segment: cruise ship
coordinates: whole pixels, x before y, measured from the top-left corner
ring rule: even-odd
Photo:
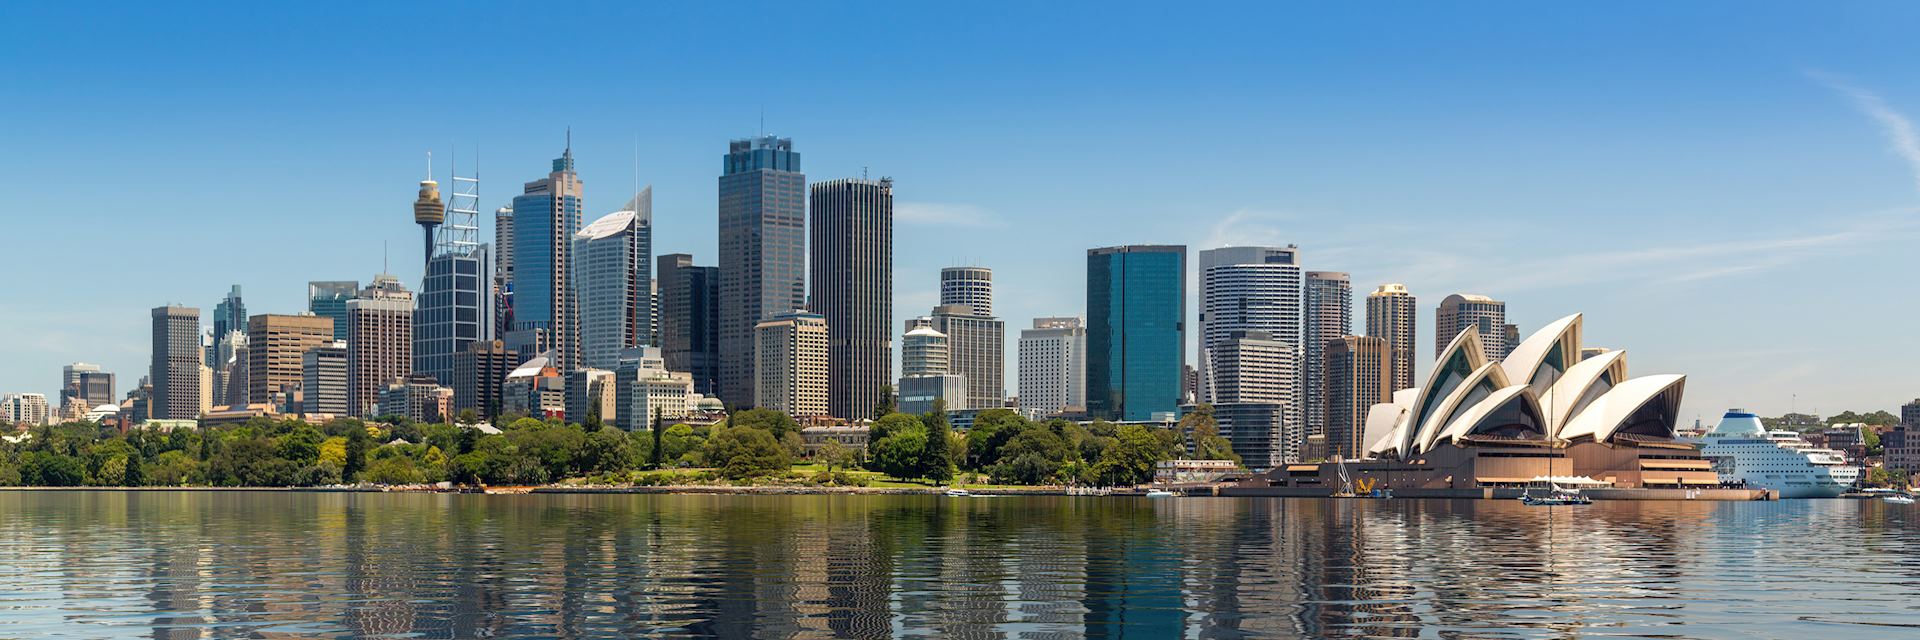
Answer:
[[[1721,481],[1774,490],[1783,498],[1810,498],[1837,497],[1854,485],[1860,478],[1861,468],[1847,465],[1841,452],[1812,446],[1796,432],[1783,430],[1767,430],[1756,415],[1740,409],[1731,409],[1717,426],[1700,438],[1702,456],[1709,460]]]

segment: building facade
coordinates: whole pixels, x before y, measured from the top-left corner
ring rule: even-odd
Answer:
[[[756,326],[778,314],[805,307],[807,256],[806,210],[807,196],[801,158],[789,139],[766,136],[730,142],[718,183],[719,293],[719,349],[718,392],[723,401],[743,407],[756,403]]]
[[[51,407],[45,395],[38,393],[10,393],[0,398],[0,418],[18,428],[48,424],[52,416]]]
[[[1324,355],[1328,342],[1352,334],[1352,292],[1350,275],[1344,272],[1308,271],[1304,273],[1304,319],[1301,367],[1298,371],[1305,408],[1304,433],[1308,435],[1322,435],[1326,430],[1325,399],[1328,386]]]
[[[114,374],[104,371],[97,365],[81,362],[77,362],[63,367],[62,375],[61,400],[63,410],[75,403],[83,403],[89,407],[116,403]]]
[[[947,267],[942,269],[941,274],[940,305],[968,305],[979,316],[993,316],[993,304],[992,271],[988,267]]]
[[[828,414],[843,419],[871,418],[893,380],[891,340],[892,306],[893,182],[887,178],[878,180],[842,179],[812,185],[810,198],[811,260],[811,310],[825,318],[828,334]]]
[[[430,376],[423,374],[412,374],[404,376],[382,387],[375,413],[384,416],[400,416],[416,422],[427,423],[440,422],[448,419],[447,412],[453,391],[441,385]]]
[[[1305,271],[1301,268],[1298,247],[1290,245],[1231,247],[1200,251],[1199,344],[1203,354],[1213,345],[1226,340],[1236,331],[1259,331],[1269,335],[1269,339],[1288,345],[1295,350],[1296,371],[1293,385],[1282,402],[1293,414],[1287,422],[1297,428],[1306,421],[1303,366],[1307,324]],[[1209,387],[1204,360],[1199,372],[1201,388]]]
[[[554,162],[549,176],[525,184],[522,195],[514,197],[511,205],[513,226],[511,280],[513,332],[544,332],[552,342],[555,366],[561,370],[570,370],[579,364],[578,309],[573,279],[573,234],[580,228],[583,206],[583,184],[576,173],[570,147]]]
[[[824,318],[817,314],[793,311],[758,324],[755,329],[757,340],[755,351],[758,359],[755,369],[757,373],[755,407],[784,412],[795,417],[828,415],[827,360],[828,327]]]
[[[312,315],[287,315],[263,314],[249,318],[246,379],[247,387],[247,404],[280,404],[285,392],[297,387],[302,381],[303,354],[309,349],[330,345],[334,339],[331,319]]]
[[[1391,402],[1392,364],[1393,352],[1384,338],[1368,336],[1344,336],[1329,342],[1326,347],[1328,392],[1325,397],[1325,414],[1327,418],[1326,442],[1328,457],[1337,456],[1342,459],[1357,459],[1365,456],[1364,426],[1368,413],[1373,405]]]
[[[1079,317],[1043,317],[1034,319],[1031,328],[1022,330],[1017,345],[1018,388],[1021,408],[1032,415],[1045,416],[1057,414],[1070,409],[1076,412],[1085,411],[1086,395],[1085,363],[1086,351],[1086,330]]]
[[[1185,344],[1186,250],[1184,246],[1136,245],[1091,249],[1087,256],[1087,308],[1086,402],[1089,415],[1096,418],[1135,421],[1176,414],[1181,394]]]
[[[364,417],[378,416],[382,395],[389,385],[411,373],[413,336],[414,297],[394,276],[380,273],[356,298],[348,303],[349,326],[348,353],[349,415]]]
[[[240,285],[231,285],[228,295],[215,305],[211,318],[211,334],[214,344],[208,345],[204,362],[210,366],[215,365],[213,347],[217,347],[218,341],[233,332],[244,332],[248,319]]]
[[[1005,404],[1004,374],[1005,370],[1005,324],[997,318],[977,314],[970,305],[942,305],[934,308],[929,320],[931,328],[947,337],[949,374],[961,376],[968,390],[961,398],[947,398],[949,410],[1000,408]]]
[[[1413,386],[1417,332],[1417,311],[1416,298],[1402,283],[1382,284],[1368,296],[1366,314],[1366,335],[1383,339],[1387,345],[1390,360],[1391,376],[1388,393]]]
[[[349,409],[348,349],[346,340],[335,340],[331,344],[312,348],[302,355],[302,404],[299,412],[309,414],[323,414],[342,417],[350,416]]]
[[[1227,440],[1235,453],[1241,456],[1243,465],[1256,473],[1301,460],[1300,444],[1305,440],[1299,434],[1300,429],[1287,423],[1292,412],[1279,403],[1218,403],[1211,406],[1221,436]]]
[[[568,422],[586,425],[594,421],[604,424],[619,424],[620,418],[617,403],[617,395],[615,375],[614,371],[586,368],[565,372],[565,418]]]
[[[347,302],[358,296],[360,286],[358,281],[309,281],[308,286],[308,313],[332,319],[335,327],[335,340],[348,340]]]
[[[1289,404],[1299,397],[1300,375],[1299,350],[1262,331],[1235,330],[1203,351],[1203,371],[1200,395],[1202,401],[1213,404],[1232,403],[1254,403],[1281,404],[1296,413],[1290,424],[1299,424],[1297,411]]]
[[[711,395],[716,393],[718,360],[718,268],[695,266],[690,254],[669,254],[658,257],[659,340],[667,370],[689,372],[697,393]]]
[[[1435,335],[1436,358],[1463,331],[1473,328],[1479,335],[1479,340],[1489,360],[1503,360],[1511,347],[1504,302],[1495,300],[1483,295],[1471,294],[1453,294],[1445,297],[1436,310]]]
[[[146,419],[194,419],[198,417],[201,394],[199,368],[205,360],[200,338],[199,310],[191,307],[165,306],[152,309],[152,341],[149,377],[151,388]]]
[[[484,420],[490,420],[499,415],[502,409],[502,387],[506,377],[518,363],[501,340],[473,342],[455,356],[452,386],[455,393],[451,409],[457,414],[463,410],[472,410]]]
[[[574,236],[580,320],[579,332],[582,367],[611,370],[616,365],[623,350],[653,344],[651,304],[651,216],[632,208],[608,214],[588,225]],[[651,193],[649,189],[628,204],[650,209]]]

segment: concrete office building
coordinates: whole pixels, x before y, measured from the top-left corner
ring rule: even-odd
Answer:
[[[1087,312],[1086,399],[1089,416],[1102,419],[1138,421],[1176,416],[1182,392],[1185,339],[1185,246],[1134,245],[1091,249],[1087,254]]]
[[[1021,408],[1032,415],[1045,416],[1057,414],[1067,410],[1084,411],[1086,400],[1085,358],[1086,354],[1086,330],[1078,317],[1045,317],[1033,319],[1033,327],[1022,331],[1018,340],[1018,385]]]
[[[579,335],[583,367],[610,370],[617,365],[621,351],[653,343],[651,303],[651,193],[649,188],[628,203],[631,208],[611,213],[596,220],[573,236],[580,318]]]
[[[620,419],[616,402],[615,375],[613,371],[598,369],[582,368],[564,373],[565,405],[565,419],[569,422],[585,425],[597,419],[601,424],[618,424]]]
[[[688,372],[697,393],[715,395],[718,361],[718,268],[695,266],[690,254],[667,254],[658,258],[659,340],[667,370]]]
[[[970,305],[955,305],[936,306],[929,317],[930,327],[947,336],[949,373],[963,377],[967,391],[961,398],[947,398],[948,410],[974,409],[979,410],[1003,407],[1006,400],[1004,381],[1005,369],[1005,324],[997,318],[977,314]]]
[[[1390,360],[1391,376],[1388,393],[1412,387],[1415,362],[1417,327],[1417,313],[1416,298],[1402,283],[1382,284],[1368,296],[1366,314],[1366,335],[1383,339],[1387,345]]]
[[[63,411],[72,403],[83,403],[89,407],[116,403],[114,375],[104,371],[97,365],[81,362],[77,362],[63,367],[62,374],[61,401]]]
[[[1299,425],[1298,412],[1290,404],[1297,396],[1301,378],[1298,356],[1300,350],[1275,339],[1267,332],[1236,330],[1204,350],[1201,400],[1212,404],[1233,403],[1268,403],[1288,406],[1295,416],[1288,424]]]
[[[922,317],[910,322],[910,329],[903,334],[902,347],[902,377],[909,377],[929,375],[945,375],[951,372],[949,344],[947,335],[932,328],[930,317]]]
[[[375,414],[383,416],[402,416],[415,422],[430,423],[445,420],[453,391],[439,384],[432,377],[424,374],[411,374],[398,378],[381,388]]]
[[[503,406],[501,385],[517,364],[512,352],[499,339],[472,343],[455,355],[453,384],[454,394],[452,409],[457,415],[460,411],[471,409],[483,419],[489,420],[499,415]]]
[[[1269,339],[1288,345],[1296,350],[1294,384],[1281,401],[1292,414],[1287,424],[1297,427],[1305,423],[1307,416],[1303,374],[1307,320],[1304,275],[1297,246],[1289,245],[1283,247],[1261,246],[1219,248],[1200,251],[1199,345],[1203,353],[1214,344],[1227,340],[1233,331],[1256,331],[1268,333]],[[1201,387],[1208,387],[1206,365],[1199,370]]]
[[[302,355],[302,404],[299,412],[309,414],[322,414],[340,417],[349,416],[348,381],[348,354],[347,341],[335,340],[331,344],[312,348]]]
[[[993,316],[992,269],[981,267],[946,267],[941,270],[941,282],[940,305],[966,305],[972,308],[977,315]]]
[[[358,281],[309,281],[308,286],[308,312],[318,316],[333,319],[335,330],[334,340],[348,340],[347,302],[357,296],[360,286]]]
[[[1509,330],[1506,319],[1504,302],[1495,300],[1483,295],[1471,294],[1453,294],[1445,297],[1436,310],[1435,333],[1436,358],[1463,330],[1472,329],[1477,332],[1487,358],[1494,361],[1503,360],[1512,346],[1508,338],[1518,330]]]
[[[1368,336],[1344,336],[1329,342],[1326,347],[1327,391],[1324,410],[1327,417],[1326,441],[1330,458],[1357,459],[1365,456],[1367,443],[1364,439],[1364,428],[1368,413],[1374,405],[1392,402],[1392,350],[1384,338]]]
[[[412,372],[413,295],[394,276],[380,273],[348,306],[350,328],[348,346],[349,411],[353,416],[370,417],[378,415],[380,400],[387,386]]]
[[[617,405],[617,418],[614,422],[618,427],[630,431],[653,429],[653,420],[657,417],[667,426],[690,415],[695,397],[699,395],[694,391],[692,377],[686,373],[641,366],[631,362],[616,373]]]
[[[827,342],[828,330],[825,319],[821,315],[800,311],[792,311],[756,325],[757,374],[755,406],[784,412],[795,417],[828,416],[827,363]]]
[[[0,418],[17,427],[36,426],[48,424],[52,415],[51,407],[45,395],[38,393],[9,393],[0,398]]]
[[[512,295],[513,333],[544,332],[552,342],[555,366],[562,371],[570,370],[580,365],[578,307],[574,279],[574,243],[570,240],[580,227],[583,207],[583,184],[576,173],[570,147],[554,162],[549,176],[525,184],[522,195],[514,197],[512,203],[513,238],[511,244],[513,255],[511,289]]]
[[[513,330],[512,298],[513,256],[513,214],[511,206],[502,206],[495,211],[495,240],[492,253],[493,271],[493,282],[492,291],[494,303],[494,337],[501,339]]]
[[[205,358],[201,347],[198,309],[178,306],[164,306],[152,309],[152,338],[150,371],[151,391],[148,402],[149,414],[145,417],[153,419],[197,419],[201,394],[199,368]]]
[[[1342,272],[1309,271],[1304,273],[1304,322],[1301,366],[1299,370],[1305,412],[1304,433],[1308,435],[1321,435],[1326,432],[1325,400],[1327,383],[1324,352],[1328,342],[1352,334],[1352,292],[1350,275]]]
[[[755,404],[757,325],[789,310],[805,308],[807,256],[806,210],[807,194],[800,153],[794,152],[791,139],[765,136],[731,141],[723,162],[723,175],[718,178],[719,338],[718,392],[723,402],[745,407]]]
[[[911,414],[923,414],[939,408],[953,410],[956,405],[964,406],[967,396],[966,380],[964,376],[949,374],[927,374],[900,378],[898,390],[898,411]]]
[[[248,322],[247,371],[247,404],[280,404],[285,393],[301,383],[303,356],[308,349],[329,345],[334,341],[331,319],[312,315],[285,315],[264,314],[251,317]]]
[[[828,333],[828,415],[846,419],[870,418],[881,403],[886,389],[893,382],[891,341],[892,307],[893,182],[888,178],[878,180],[842,179],[812,185],[810,198],[811,260],[811,310],[825,317]]]

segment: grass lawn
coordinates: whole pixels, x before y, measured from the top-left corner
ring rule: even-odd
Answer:
[[[975,483],[943,485],[935,485],[923,480],[901,480],[879,472],[837,467],[836,471],[844,472],[852,476],[866,478],[872,487],[891,488],[929,488],[939,486],[950,486],[954,488],[979,489],[1008,489],[1029,488],[1018,485],[1003,485]],[[795,472],[808,474],[826,471],[826,465],[815,462],[796,463],[792,468]],[[961,475],[970,476],[974,474],[964,473]]]

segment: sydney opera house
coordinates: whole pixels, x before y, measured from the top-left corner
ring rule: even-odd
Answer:
[[[1407,490],[1485,490],[1520,488],[1550,477],[1568,479],[1591,487],[1688,489],[1718,486],[1716,474],[1692,445],[1676,441],[1675,427],[1686,377],[1669,373],[1629,378],[1625,351],[1583,348],[1581,314],[1553,321],[1514,347],[1502,361],[1490,361],[1475,330],[1462,331],[1442,352],[1424,385],[1395,392],[1390,402],[1372,406],[1360,437],[1366,451],[1357,461],[1288,465],[1255,477],[1241,487],[1365,491],[1379,487]]]

